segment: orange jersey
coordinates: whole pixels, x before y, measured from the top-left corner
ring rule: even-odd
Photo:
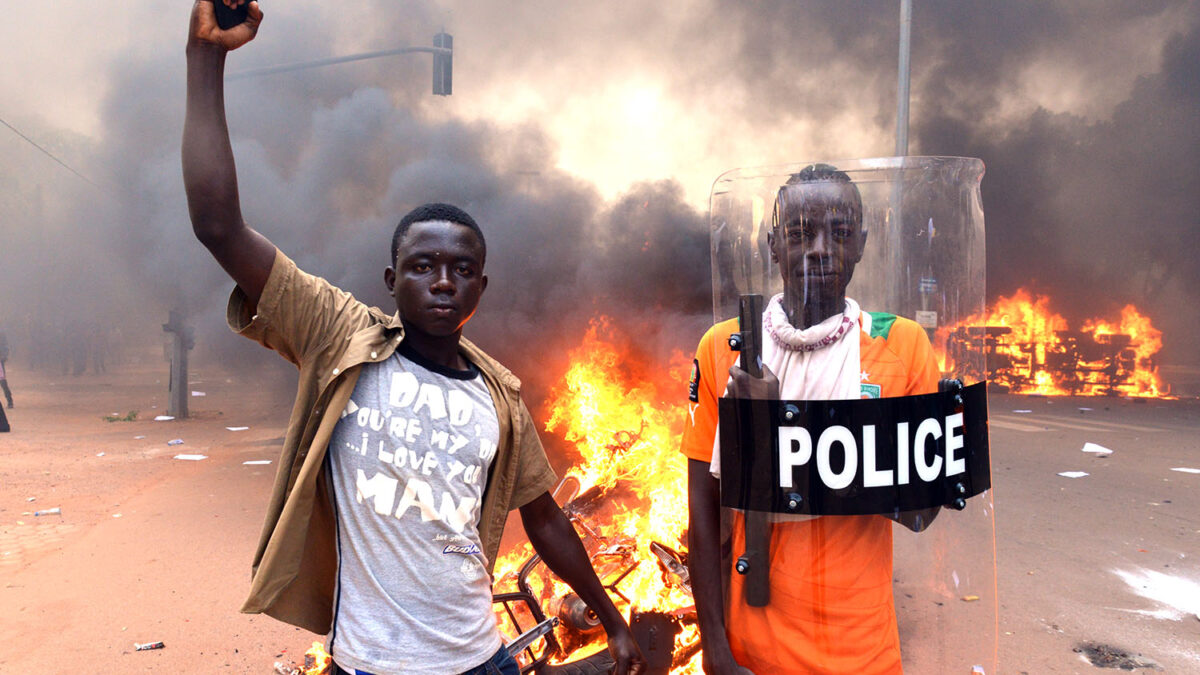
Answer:
[[[806,521],[773,524],[770,548],[770,605],[762,608],[748,607],[743,600],[742,576],[731,573],[730,604],[726,616],[726,630],[735,659],[758,675],[797,675],[803,673],[897,673],[902,672],[898,633],[892,595],[892,521],[882,516],[826,516]],[[903,396],[935,392],[940,374],[926,333],[915,322],[888,314],[863,312],[860,321],[861,396],[867,398]],[[703,337],[696,352],[681,450],[689,459],[711,462],[720,399],[737,356],[728,346],[728,336],[737,330],[736,318],[713,326]],[[733,552],[745,550],[740,513],[733,526]]]

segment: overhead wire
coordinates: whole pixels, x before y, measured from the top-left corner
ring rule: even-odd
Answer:
[[[81,173],[70,166],[43,147],[2,118],[0,118],[0,123],[11,130],[11,131],[44,154],[52,160],[82,180],[100,190],[100,186],[95,183]]]

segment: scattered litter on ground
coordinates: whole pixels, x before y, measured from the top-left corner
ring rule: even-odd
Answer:
[[[134,440],[141,440],[146,438],[146,436],[144,435],[139,435],[134,437]]]
[[[154,421],[171,421],[175,419],[173,416],[165,415],[159,415],[154,418]]]
[[[277,661],[274,665],[274,668],[276,675],[301,675],[301,671],[297,668],[290,667],[281,662]]]
[[[197,454],[181,454],[174,456],[174,459],[183,460],[194,461],[198,461],[202,460],[207,459],[207,455]]]
[[[1087,411],[1091,411],[1094,409],[1090,407],[1080,407],[1077,409],[1081,411],[1082,412]]]
[[[61,515],[61,511],[60,507],[54,507],[49,509],[35,511],[33,515],[36,516]]]
[[[1084,452],[1100,454],[1110,454],[1114,451],[1110,449],[1091,442],[1085,442],[1082,451]]]
[[[249,429],[251,427],[245,426],[229,426],[225,428],[230,432],[244,431]]]
[[[243,462],[243,465],[267,465],[271,464],[271,460],[248,460]]]
[[[1171,469],[1173,471],[1194,474],[1200,474],[1200,469],[1195,468],[1181,467],[1176,467]]]
[[[127,422],[136,421],[138,415],[138,411],[130,411],[123,416],[115,412],[101,418],[108,422]]]
[[[97,457],[101,457],[105,456],[106,453],[102,451],[96,454]]]
[[[164,643],[160,641],[156,642],[144,643],[135,643],[135,651],[144,651],[162,649],[165,647]]]
[[[1077,478],[1084,477],[1090,475],[1086,472],[1078,471],[1065,471],[1063,472],[1059,472],[1057,475],[1069,478]]]
[[[184,441],[181,439],[172,439],[167,442],[167,446],[175,446],[184,444]]]
[[[30,496],[32,497],[28,497],[26,501],[28,502],[32,502],[36,500],[36,497]]]
[[[194,397],[204,397],[206,396],[206,392],[200,391],[191,391],[191,396]]]
[[[1021,414],[1029,414],[1033,412],[1032,410],[1028,409],[1016,409],[1018,410],[1013,410],[1014,413]]]
[[[121,518],[122,516],[122,514],[120,513],[116,513],[111,516],[114,518]]]
[[[980,599],[978,595],[966,595],[961,598],[963,602],[974,602]]]

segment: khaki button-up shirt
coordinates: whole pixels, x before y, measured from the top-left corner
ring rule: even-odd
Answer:
[[[367,306],[325,280],[303,272],[288,257],[277,251],[273,267],[253,317],[241,289],[235,288],[228,303],[227,319],[231,329],[281,354],[300,369],[298,389],[253,566],[251,589],[241,611],[265,614],[322,635],[331,627],[338,560],[334,512],[324,471],[326,453],[331,434],[355,387],[362,363],[387,360],[405,336],[399,317]],[[460,340],[460,353],[480,370],[495,405],[500,431],[500,444],[489,471],[478,528],[489,566],[495,562],[508,512],[526,504],[553,487],[556,478],[548,462],[530,414],[519,396],[520,380],[466,339]]]

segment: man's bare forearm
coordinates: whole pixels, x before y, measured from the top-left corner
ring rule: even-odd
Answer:
[[[552,572],[566,582],[597,615],[608,632],[624,625],[624,619],[608,597],[594,571],[589,558],[572,525],[555,502],[546,494],[521,509],[523,523],[531,544]]]
[[[720,529],[719,483],[710,473],[708,463],[688,459],[689,522],[688,563],[705,659],[706,673],[723,672],[734,665],[725,628]]]
[[[187,103],[181,154],[184,183],[194,233],[246,295],[251,307],[256,307],[274,260],[275,248],[267,239],[247,226],[242,217],[235,164],[225,114],[223,78],[227,50],[221,45],[199,39],[194,34],[189,36],[187,48]],[[193,31],[198,23],[194,8]]]
[[[227,236],[243,225],[240,208],[235,165],[225,116],[223,79],[226,50],[216,45],[190,42],[187,47],[187,103],[182,148],[183,176],[193,228],[198,238],[205,242]]]
[[[613,675],[639,675],[644,672],[645,662],[625,620],[606,593],[574,528],[552,497],[547,491],[520,509],[522,521],[531,544],[552,572],[568,584],[599,618],[608,637],[608,647],[615,663]]]

